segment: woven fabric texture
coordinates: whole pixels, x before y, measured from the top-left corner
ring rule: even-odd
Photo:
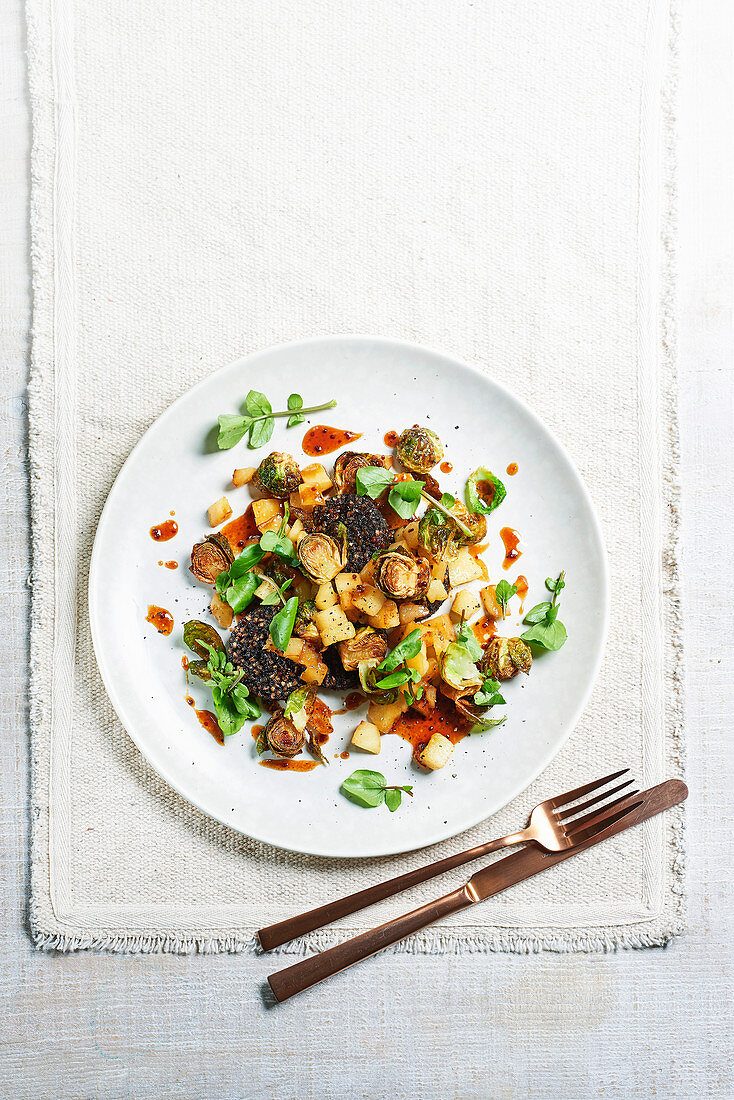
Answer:
[[[488,836],[486,823],[430,852],[364,863],[293,856],[254,842],[202,816],[152,773],[117,720],[97,674],[85,605],[88,564],[98,515],[121,464],[144,430],[186,388],[225,362],[275,342],[334,331],[400,336],[456,353],[520,392],[563,440],[589,486],[604,526],[613,577],[613,617],[604,665],[586,714],[559,756],[535,784],[490,822],[494,834],[515,829],[538,799],[625,760],[645,785],[682,772],[676,531],[677,488],[673,311],[674,204],[671,17],[665,0],[568,0],[564,4],[424,0],[334,4],[325,0],[196,1],[28,0],[29,54],[34,132],[32,209],[34,310],[30,424],[34,545],[32,665],[33,836],[31,922],[37,944],[57,948],[105,947],[118,950],[246,950],[255,928]],[[415,938],[400,950],[588,950],[664,943],[683,926],[681,814],[677,811]],[[292,948],[325,944],[406,908],[400,897]],[[416,903],[437,893],[435,882],[410,896]]]

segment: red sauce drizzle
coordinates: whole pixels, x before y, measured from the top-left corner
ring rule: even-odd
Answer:
[[[384,442],[385,446],[389,447],[393,447],[397,445],[399,438],[399,436],[397,432],[391,430],[385,433],[384,438]]]
[[[339,755],[341,759],[348,759],[350,754],[347,750],[343,750]]]
[[[173,560],[169,560],[164,563],[166,568],[170,570],[176,569],[178,566],[178,562]]]
[[[506,471],[508,475],[513,476],[518,473],[518,467],[517,463],[512,462],[507,466]]]
[[[259,764],[264,767],[282,771],[307,772],[319,766],[318,761],[301,759],[288,758],[260,759]]]
[[[512,564],[520,557],[522,552],[518,550],[518,545],[521,539],[519,532],[508,527],[503,527],[500,531],[500,536],[503,542],[505,549],[505,558],[503,564],[503,569],[509,569]]]
[[[441,733],[455,744],[466,736],[468,731],[451,707],[449,703],[438,696],[436,708],[426,716],[411,709],[402,714],[389,732],[400,736],[413,746],[413,756],[417,755],[427,743],[435,732]]]
[[[523,575],[519,575],[514,582],[517,588],[517,594],[520,600],[520,614],[523,614],[524,610],[524,601],[528,591],[528,583],[527,578]]]
[[[146,621],[155,626],[158,632],[164,635],[170,635],[174,625],[174,620],[170,612],[164,608],[153,605],[149,605]]]
[[[344,700],[344,706],[339,710],[332,712],[334,714],[344,714],[359,707],[361,705],[366,701],[363,695],[357,691],[352,693],[348,694]]]
[[[217,743],[223,746],[225,743],[225,739],[218,722],[215,713],[205,710],[194,710],[201,725],[213,736]]]
[[[318,456],[331,453],[361,437],[361,433],[357,433],[324,425],[315,425],[306,432],[302,443],[302,447],[305,453],[311,456]]]
[[[265,728],[265,726],[260,724],[256,724],[251,727],[251,732],[253,740],[257,741],[258,738]]]
[[[187,671],[189,667],[190,660],[185,654],[182,658],[181,663],[184,670]]]
[[[331,721],[332,713],[330,709],[320,698],[316,697],[314,701],[314,706],[308,724],[308,729],[312,736],[314,741],[320,746],[326,744],[333,730],[333,725]]]
[[[486,616],[472,624],[472,629],[479,644],[484,646],[488,640],[496,634],[496,624],[494,620]]]
[[[195,701],[190,695],[186,695],[185,698],[186,703],[190,706],[193,707],[195,706]]]
[[[169,519],[160,524],[150,528],[150,535],[153,540],[161,542],[170,540],[178,533],[178,524],[173,520]]]
[[[440,465],[440,471],[446,474],[450,473],[453,469],[453,464],[448,461],[443,461]]]
[[[260,536],[254,517],[252,503],[243,514],[228,523],[221,529],[221,533],[226,537],[235,553],[242,549],[249,541]]]
[[[484,504],[488,506],[492,504],[495,496],[496,488],[494,484],[486,479],[481,479],[476,482],[476,490],[477,494]]]

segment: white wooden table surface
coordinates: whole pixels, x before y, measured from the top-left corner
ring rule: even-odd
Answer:
[[[680,176],[680,353],[686,626],[690,931],[668,949],[590,956],[379,957],[285,1007],[266,1009],[259,989],[270,966],[266,957],[133,957],[35,952],[27,935],[27,731],[28,517],[25,457],[29,290],[27,225],[29,129],[21,0],[3,0],[0,10],[0,380],[0,602],[4,627],[0,658],[0,878],[5,903],[0,938],[1,1033],[0,1092],[13,1100],[71,1097],[301,1098],[310,1097],[525,1098],[734,1096],[732,1065],[732,715],[734,708],[732,461],[734,426],[733,252],[734,6],[730,0],[682,0]]]

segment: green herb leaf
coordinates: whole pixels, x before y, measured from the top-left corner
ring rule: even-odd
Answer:
[[[496,598],[502,608],[503,614],[506,613],[507,604],[510,598],[517,593],[517,585],[511,585],[503,578],[496,584]]]
[[[369,466],[358,469],[356,475],[356,487],[358,495],[366,495],[373,499],[379,497],[385,489],[393,484],[395,477],[393,473],[382,468]]]
[[[263,551],[275,553],[287,561],[298,561],[292,541],[285,536],[274,531],[270,530],[263,533],[259,541],[259,546]]]
[[[409,633],[383,660],[377,667],[377,671],[384,672],[390,672],[406,661],[418,655],[421,649],[422,637],[420,629],[416,628]]]
[[[269,441],[272,436],[274,428],[274,421],[272,417],[267,418],[253,422],[248,441],[248,447],[252,449],[256,449],[263,446]]]
[[[259,585],[259,577],[253,571],[235,579],[231,585],[226,589],[225,596],[226,601],[232,609],[235,614],[245,610],[252,600],[256,589]]]
[[[531,625],[530,629],[520,636],[522,641],[533,643],[551,651],[556,651],[564,645],[567,639],[567,632],[565,626],[558,619],[559,608],[556,601],[560,592],[565,586],[565,570],[558,577],[554,582],[550,577],[546,579],[546,587],[553,592],[552,601],[539,604],[532,608],[525,617],[524,621]]]
[[[465,497],[467,506],[472,513],[488,515],[500,505],[506,496],[506,489],[502,482],[490,471],[485,467],[481,466],[471,474],[466,484]],[[480,496],[479,487],[481,482],[482,491]]]
[[[456,503],[456,498],[452,495],[450,493],[444,492],[440,498],[440,502],[443,507],[448,509],[452,509]]]
[[[490,707],[496,705],[504,705],[506,701],[502,695],[498,692],[499,686],[499,682],[490,677],[486,677],[479,691],[474,696],[472,701],[479,706],[485,706]]]
[[[410,674],[412,670],[405,668],[401,668],[381,679],[375,681],[375,686],[383,690],[388,690],[406,683],[410,682],[412,678]]]
[[[419,504],[424,483],[419,481],[410,480],[395,483],[388,494],[388,502],[395,512],[403,518],[409,518],[414,515]]]
[[[348,799],[365,808],[373,808],[381,804],[385,799],[385,789],[386,783],[385,778],[381,773],[364,769],[359,769],[346,778],[339,789]]]
[[[262,606],[269,606],[277,604],[280,602],[286,603],[283,594],[292,583],[292,578],[290,578],[276,591],[269,594],[261,600]]]
[[[253,422],[251,417],[232,414],[223,414],[218,417],[219,430],[217,444],[220,449],[229,449],[237,444],[251,427]]]
[[[551,608],[551,604],[548,602],[543,602],[533,607],[525,616],[523,621],[528,624],[532,624],[544,621]]]
[[[263,393],[254,390],[250,390],[247,395],[245,402],[247,413],[254,419],[272,415],[272,407],[268,399]]]
[[[476,637],[472,628],[464,622],[457,631],[456,636],[456,641],[466,649],[474,662],[481,660],[483,653],[482,648]]]
[[[305,417],[301,413],[297,413],[288,418],[286,426],[290,428],[302,423],[305,421]]]
[[[538,623],[520,636],[521,640],[527,642],[532,642],[550,651],[556,651],[562,647],[567,639],[566,627],[560,621],[546,623]]]
[[[385,791],[385,803],[389,811],[394,812],[400,806],[402,799],[402,794],[400,788],[392,788]]]
[[[298,607],[298,599],[295,595],[289,599],[281,610],[273,618],[270,624],[269,632],[275,647],[283,653],[292,635],[294,625]]]
[[[500,726],[507,721],[507,716],[503,716],[497,718],[483,717],[470,729],[469,733],[476,733],[485,731],[491,728]]]
[[[548,590],[558,595],[565,586],[565,572],[562,572],[555,581],[549,577],[545,579],[545,584]]]
[[[288,397],[287,406],[289,410],[300,410],[303,406],[303,399],[301,395],[296,393],[293,393]]]

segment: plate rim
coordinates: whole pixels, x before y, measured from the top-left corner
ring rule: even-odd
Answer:
[[[446,841],[490,819],[531,785],[559,753],[575,729],[596,684],[606,649],[610,617],[611,588],[608,554],[601,524],[593,499],[573,458],[551,427],[547,425],[524,398],[508,386],[457,355],[440,348],[397,337],[364,333],[331,333],[292,340],[283,340],[256,350],[223,364],[180,393],[146,429],[132,448],[117,472],[106,498],[96,526],[90,561],[87,588],[87,604],[94,655],[103,685],[118,719],[133,743],[156,774],[187,802],[211,819],[242,835],[275,849],[318,858],[363,860],[380,858],[418,851]],[[160,770],[134,735],[125,716],[126,708],[113,685],[102,658],[97,622],[98,597],[96,592],[100,555],[100,534],[110,509],[110,502],[125,471],[151,431],[173,414],[178,405],[221,373],[237,366],[250,365],[259,358],[284,349],[339,342],[350,342],[356,345],[370,343],[422,352],[446,360],[476,376],[483,382],[489,381],[520,407],[528,418],[549,436],[566,461],[589,512],[594,540],[598,546],[603,580],[602,589],[601,626],[598,649],[586,687],[567,725],[566,732],[548,752],[540,755],[538,765],[531,775],[511,788],[502,802],[472,821],[455,830],[451,828],[421,844],[400,844],[383,851],[363,853],[345,852],[338,849],[319,849],[279,843],[250,830],[246,831],[204,806]]]

